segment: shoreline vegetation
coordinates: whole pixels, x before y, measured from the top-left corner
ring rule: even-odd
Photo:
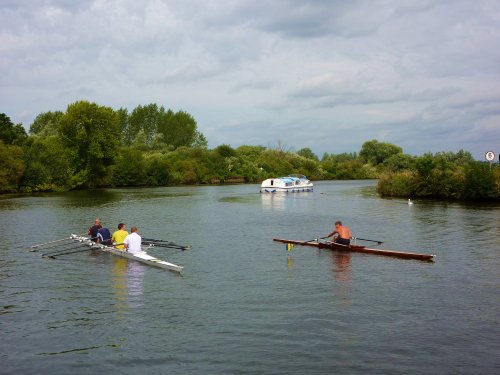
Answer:
[[[500,201],[500,169],[498,165],[474,160],[468,151],[429,153],[419,156],[406,155],[400,146],[375,140],[366,141],[359,152],[335,154],[325,153],[320,160],[309,147],[293,151],[280,143],[274,147],[245,145],[234,148],[225,144],[209,149],[204,135],[198,131],[196,120],[188,113],[183,111],[173,112],[155,104],[135,107],[131,112],[123,108],[117,110],[86,101],[79,101],[68,105],[66,111],[45,112],[35,118],[27,135],[22,124],[14,124],[6,114],[0,112],[0,193],[24,193],[65,191],[79,189],[126,187],[148,187],[180,185],[234,183],[257,183],[267,178],[282,176],[294,173],[303,174],[312,180],[378,179],[377,192],[384,197]]]

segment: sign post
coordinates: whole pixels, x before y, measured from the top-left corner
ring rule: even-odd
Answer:
[[[491,167],[493,160],[494,162],[495,157],[495,153],[493,151],[489,151],[485,153],[485,159],[490,162],[490,169],[491,171]]]

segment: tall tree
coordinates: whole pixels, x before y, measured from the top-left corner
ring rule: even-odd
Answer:
[[[63,116],[63,112],[59,111],[52,112],[50,111],[38,115],[33,122],[30,127],[29,133],[33,135],[41,135],[45,136],[56,135],[58,131],[59,122],[61,117]]]
[[[128,110],[125,108],[120,108],[120,109],[116,111],[119,119],[119,125],[120,141],[122,145],[127,145],[129,144],[127,138],[127,134],[129,126],[129,117]]]
[[[119,132],[119,118],[116,112],[112,108],[99,105],[85,101],[80,101],[69,105],[66,112],[60,119],[59,133],[66,145],[67,146],[76,150],[76,156],[73,161],[77,175],[79,173],[78,182],[91,186],[99,185],[100,180],[106,173],[106,168],[112,164],[118,148],[120,135]]]
[[[19,190],[21,178],[22,178],[25,166],[22,158],[23,152],[21,146],[11,145],[4,145],[3,141],[0,140],[0,192],[16,192]]]
[[[18,124],[14,125],[9,117],[4,113],[0,113],[0,140],[2,140],[6,146],[12,144],[21,145],[27,137],[26,132],[22,124]]]
[[[312,160],[319,161],[318,157],[313,152],[310,148],[302,148],[296,153],[299,155]]]
[[[171,110],[168,110],[163,116],[158,129],[163,135],[164,142],[173,146],[176,148],[183,146],[192,147],[190,146],[197,146],[206,147],[206,140],[203,134],[199,133],[197,129],[197,124],[194,118],[188,113],[183,111],[179,111],[175,113]]]
[[[366,162],[376,165],[383,163],[387,159],[393,155],[398,154],[403,152],[402,148],[391,143],[379,142],[376,140],[372,140],[364,143],[361,150],[359,154],[360,158]]]
[[[74,171],[72,164],[74,150],[65,146],[60,136],[30,136],[23,146],[24,154],[24,159],[26,167],[23,178],[22,183],[24,191],[37,191],[64,190],[72,187],[70,182]]]
[[[133,143],[137,134],[142,131],[145,137],[145,144],[150,147],[157,134],[160,122],[166,112],[163,107],[158,108],[157,104],[150,104],[144,106],[138,105],[130,114],[128,118],[128,127],[125,133],[126,142],[124,143],[129,145]]]

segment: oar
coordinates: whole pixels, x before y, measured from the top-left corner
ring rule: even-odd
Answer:
[[[377,243],[379,245],[383,243],[383,241],[374,240],[361,238],[357,237],[351,237],[351,239],[356,240],[360,240],[364,241],[373,242]]]
[[[31,247],[32,249],[35,248],[46,245],[71,239],[71,237],[65,237],[67,238],[63,238],[51,241],[44,243],[33,245]],[[32,250],[30,251],[34,251],[36,250]]]
[[[62,242],[61,243],[57,243],[51,244],[47,246],[45,246],[44,245],[43,250],[53,248],[64,246],[67,246],[72,243]],[[31,251],[29,252],[37,252],[41,250],[43,249],[38,248],[33,248],[29,250]]]
[[[148,241],[143,242],[144,245],[148,245],[150,247],[159,247],[176,249],[185,250],[190,250],[191,248],[192,247],[188,245],[186,246],[182,245],[168,244],[157,243]]]
[[[178,245],[175,242],[163,240],[147,238],[143,238],[141,239],[145,242],[158,243],[173,245]],[[179,245],[177,246],[181,246],[183,245]]]
[[[147,242],[142,242],[143,245],[146,245],[150,247],[172,248],[175,249],[187,250],[191,248],[191,246],[173,245],[159,243],[149,242],[145,241]]]
[[[42,254],[40,255],[44,258],[48,257],[53,259],[57,256],[71,254],[80,252],[87,251],[90,249],[86,247],[86,248],[70,251],[55,253]]]
[[[92,241],[99,238],[98,237],[97,235],[96,237],[92,237],[86,238],[86,237],[83,239],[79,239],[72,237],[73,240],[77,240],[76,241],[81,243],[89,240]],[[83,236],[78,236],[81,237]],[[95,241],[94,243],[96,243]]]
[[[46,252],[41,254],[41,256],[51,255],[52,254],[63,253],[70,250],[74,248],[74,246],[70,246],[72,247],[67,247],[62,249],[58,249],[49,251]],[[71,245],[75,245],[73,244],[65,244],[66,246]]]
[[[191,249],[191,245],[180,245],[170,241],[151,239],[147,238],[143,238],[143,243],[146,244],[161,247],[169,247],[183,249]]]
[[[310,242],[317,241],[320,239],[325,239],[329,237],[327,236],[325,237],[317,238],[303,242],[297,244],[295,245],[301,246],[305,244]]]
[[[293,250],[295,245],[300,246],[301,246],[314,241],[319,241],[320,239],[324,239],[329,237],[320,237],[322,238],[317,238],[303,242],[295,244],[293,242],[285,244],[287,245],[286,248],[289,252]]]
[[[41,254],[42,257],[48,257],[53,259],[57,256],[71,254],[85,251],[92,250],[95,248],[97,249],[101,249],[104,245],[94,244],[90,244],[90,249],[87,247],[85,248],[72,251],[54,252]],[[119,243],[121,244],[112,245],[114,246],[123,245],[123,243]]]

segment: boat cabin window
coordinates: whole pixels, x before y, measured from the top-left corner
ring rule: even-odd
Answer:
[[[271,180],[271,186],[275,185],[274,184],[274,180]]]

